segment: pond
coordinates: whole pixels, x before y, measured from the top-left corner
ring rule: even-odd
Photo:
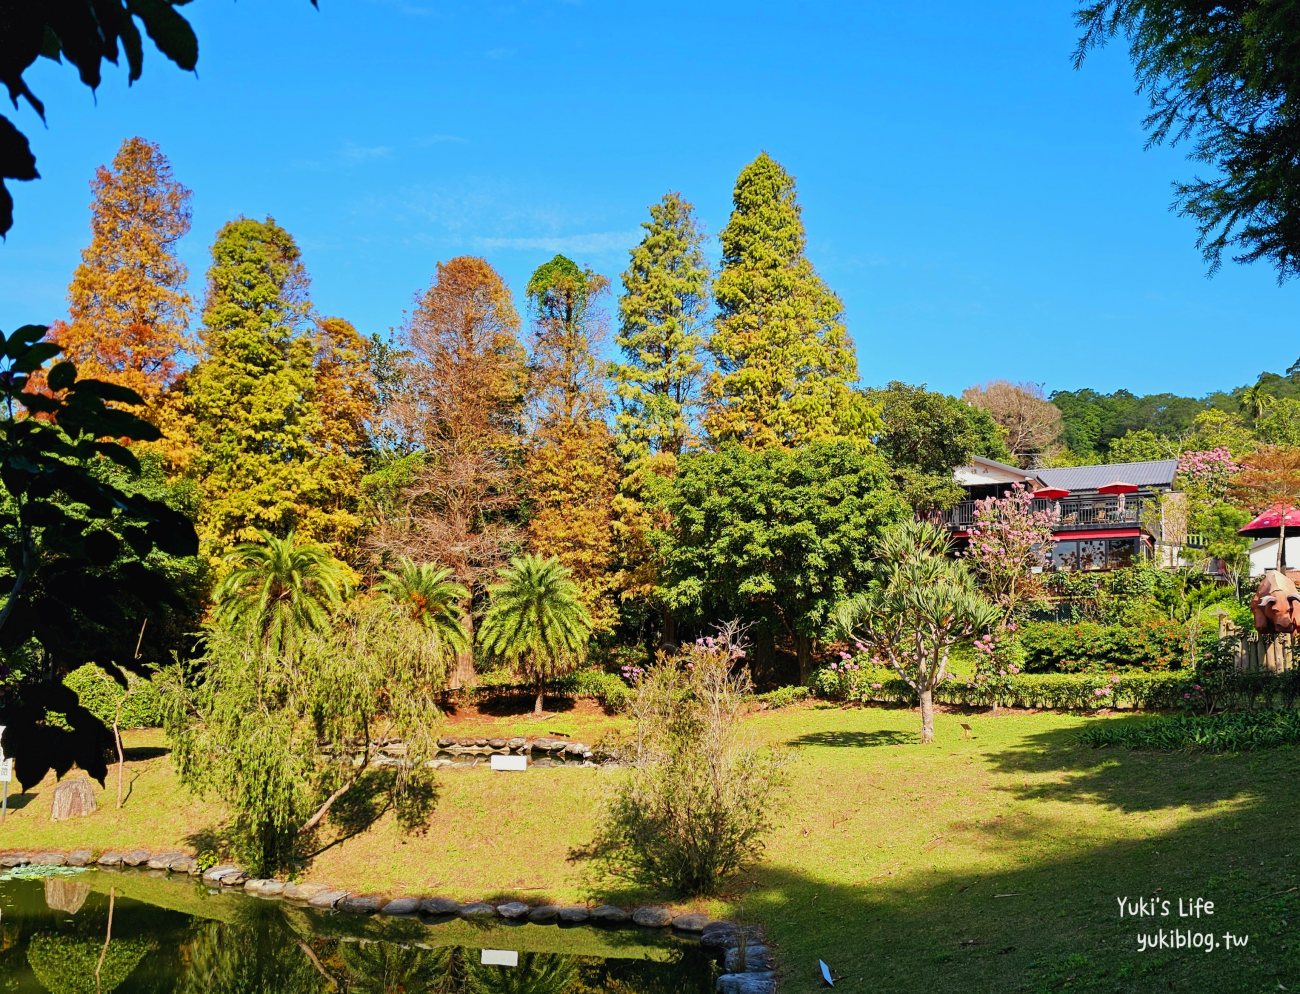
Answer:
[[[419,919],[384,919],[320,913],[286,903],[230,893],[213,893],[198,882],[94,870],[43,879],[0,880],[0,991],[4,994],[295,994],[498,994],[705,994],[712,991],[717,969],[707,952],[694,943],[657,932],[546,925],[475,925],[461,919],[429,924]]]

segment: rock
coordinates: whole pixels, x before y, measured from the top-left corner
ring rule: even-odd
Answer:
[[[440,748],[445,749],[456,744],[456,740],[445,737],[440,737],[437,741],[437,746]]]
[[[224,887],[241,887],[249,879],[247,874],[242,869],[236,869],[231,872],[224,875],[220,878],[220,884]]]
[[[567,744],[563,751],[570,755],[581,757],[588,755],[590,751],[588,747],[581,743],[574,743]]]
[[[157,870],[169,870],[171,862],[184,854],[173,852],[170,853],[154,855],[145,862],[148,869]]]
[[[9,853],[0,858],[0,867],[11,868],[28,865],[31,861],[28,853]]]
[[[529,911],[527,916],[529,921],[536,923],[550,923],[556,921],[558,917],[560,909],[558,906],[550,905],[542,905],[533,908]]]
[[[262,888],[271,881],[261,878],[254,878],[245,881],[243,885],[244,891],[249,894],[259,896],[262,894]]]
[[[109,851],[100,855],[96,861],[97,865],[108,867],[118,867],[122,865],[123,861],[123,857],[122,853],[114,851]]]
[[[548,752],[565,749],[566,743],[547,738],[537,738],[532,744],[534,749]]]
[[[673,916],[670,910],[663,907],[650,906],[636,909],[632,915],[633,922],[640,926],[654,928],[666,927],[671,923]]]
[[[506,739],[494,738],[488,740],[487,744],[491,749],[498,750],[505,749],[507,746]]]
[[[591,917],[593,921],[606,924],[619,924],[626,923],[631,917],[629,913],[623,909],[615,906],[601,905],[591,911]]]
[[[400,897],[389,901],[380,909],[380,913],[387,916],[400,916],[413,915],[419,912],[421,903],[420,898]]]
[[[211,883],[215,883],[220,882],[223,878],[232,873],[236,872],[239,868],[231,864],[219,864],[210,868],[201,875],[204,882]]]
[[[700,944],[706,948],[725,949],[739,945],[742,932],[737,926],[729,922],[714,922],[704,927],[700,935]],[[750,927],[745,927],[744,932],[747,941],[752,944],[757,942],[759,937],[757,929]]]
[[[151,854],[147,850],[139,849],[135,849],[122,854],[121,865],[129,867],[138,867],[142,865],[149,859]]]
[[[508,740],[508,748],[513,751],[520,751],[524,749],[527,743],[526,739],[522,737],[515,737]]]
[[[172,859],[166,868],[171,872],[181,874],[192,874],[197,872],[197,862],[191,857],[182,855]]]
[[[41,866],[53,866],[60,867],[66,865],[66,855],[60,852],[43,852],[32,855],[31,862],[36,865]]]
[[[514,920],[522,918],[526,916],[530,910],[529,905],[522,902],[514,901],[516,902],[508,902],[497,906],[497,912],[503,918],[510,920]]]
[[[347,897],[338,903],[338,908],[343,911],[356,914],[377,914],[387,902],[382,897],[370,895],[354,896]]]
[[[712,920],[706,915],[695,913],[679,915],[673,918],[672,927],[676,930],[688,933],[699,934]]]
[[[284,882],[277,880],[261,880],[260,896],[269,897],[278,897],[283,895],[286,885]]]
[[[496,908],[492,905],[485,902],[475,902],[467,904],[461,906],[458,912],[459,916],[466,919],[477,918],[495,917],[497,913]]]
[[[773,957],[768,947],[760,944],[746,945],[743,952],[739,946],[726,949],[724,957],[724,969],[730,973],[770,971],[774,965]]]
[[[385,755],[402,758],[407,756],[409,752],[409,747],[404,743],[393,743],[383,746],[380,751]]]
[[[769,972],[753,973],[725,974],[719,977],[715,989],[718,994],[775,994],[776,988],[774,973]]]
[[[52,821],[59,821],[91,814],[97,810],[97,805],[90,780],[85,777],[59,782],[54,789],[51,816]]]
[[[338,890],[326,889],[309,898],[307,902],[310,907],[318,909],[327,910],[335,908],[338,904],[349,896],[349,892]]]
[[[560,922],[567,924],[576,924],[588,921],[591,916],[588,908],[580,906],[569,906],[560,908],[558,916]]]
[[[445,916],[458,914],[461,908],[461,903],[447,898],[436,897],[421,899],[420,906],[421,913],[433,916]]]
[[[78,849],[68,854],[67,861],[67,865],[73,867],[86,867],[93,861],[94,855],[92,851],[87,849]]]
[[[328,886],[320,883],[287,883],[283,891],[283,897],[289,900],[302,901],[308,901],[313,897],[328,890]]]

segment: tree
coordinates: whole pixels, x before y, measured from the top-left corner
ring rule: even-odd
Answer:
[[[276,655],[291,654],[305,632],[325,630],[332,611],[342,603],[348,591],[347,572],[322,545],[299,541],[292,532],[283,540],[263,531],[260,542],[239,544],[224,558],[229,571],[215,592],[215,618],[220,625],[253,633]]]
[[[1175,441],[1160,436],[1148,429],[1131,429],[1122,436],[1111,441],[1107,454],[1108,461],[1118,463],[1139,462],[1172,458],[1176,456],[1178,447]]]
[[[1127,37],[1139,89],[1149,97],[1150,111],[1144,122],[1151,144],[1193,142],[1192,159],[1210,165],[1213,176],[1175,185],[1178,214],[1192,217],[1199,230],[1198,244],[1213,272],[1221,263],[1224,251],[1235,251],[1234,261],[1250,263],[1264,258],[1276,267],[1280,282],[1300,274],[1300,69],[1294,54],[1300,42],[1300,18],[1291,0],[1258,0],[1237,4],[1190,4],[1181,0],[1093,0],[1077,9],[1076,18],[1083,31],[1076,53],[1076,67],[1090,51],[1121,34]]]
[[[436,754],[437,696],[446,687],[448,648],[386,598],[359,598],[339,609],[331,624],[302,632],[283,656],[255,631],[218,622],[205,632],[206,655],[189,674],[174,666],[159,677],[164,687],[165,725],[180,780],[194,792],[219,796],[232,812],[237,854],[250,873],[269,876],[306,857],[305,845],[337,802],[364,780],[385,800],[381,812],[395,807],[402,824],[419,823],[431,795],[427,762]],[[397,739],[405,745],[405,764],[381,764],[380,743]]]
[[[1286,537],[1285,516],[1300,507],[1300,449],[1278,446],[1262,446],[1241,461],[1241,471],[1233,477],[1229,485],[1229,492],[1256,514],[1271,510],[1280,511],[1281,519],[1277,558],[1277,570],[1284,570]]]
[[[612,602],[613,546],[612,506],[619,478],[613,437],[603,416],[608,406],[598,354],[605,327],[598,301],[608,287],[608,280],[559,255],[536,270],[526,288],[535,317],[529,394],[531,431],[525,461],[526,491],[529,506],[528,539],[531,550],[541,556],[555,556],[570,570],[598,631],[612,627],[615,610]]]
[[[663,555],[662,598],[673,609],[708,623],[729,616],[757,624],[766,644],[759,644],[760,659],[772,650],[777,631],[794,642],[801,680],[811,677],[813,649],[837,602],[867,580],[876,554],[875,539],[883,528],[910,515],[910,510],[893,486],[888,465],[863,444],[844,441],[815,443],[795,450],[772,449],[749,451],[733,445],[719,452],[685,456],[665,502],[672,527],[656,541]]]
[[[46,327],[29,324],[0,337],[0,530],[5,555],[0,570],[0,648],[4,681],[0,681],[0,722],[11,729],[5,747],[15,758],[15,776],[24,787],[37,783],[51,767],[63,774],[75,763],[102,783],[108,771],[103,757],[110,742],[106,729],[61,682],[62,675],[91,659],[52,658],[40,648],[87,617],[100,617],[103,605],[129,584],[153,592],[158,585],[145,562],[155,550],[174,556],[193,556],[197,542],[192,524],[182,513],[150,495],[120,485],[121,478],[102,471],[105,461],[118,465],[127,478],[140,475],[139,460],[120,440],[154,440],[159,432],[131,409],[139,406],[140,397],[124,387],[78,376],[73,362],[57,362],[43,375],[51,394],[29,391],[30,379],[60,353],[59,345],[45,341]],[[62,725],[48,720],[51,713],[65,715]]]
[[[972,386],[963,392],[962,399],[973,406],[986,410],[1004,431],[1007,448],[1022,466],[1030,467],[1042,456],[1050,455],[1062,438],[1063,428],[1061,411],[1046,398],[1040,385],[1030,383],[1015,384],[1002,379],[978,386]]]
[[[441,643],[458,656],[470,651],[470,640],[461,619],[461,607],[469,598],[468,589],[454,581],[451,569],[432,563],[416,563],[408,558],[401,558],[397,570],[383,572],[375,589],[389,597],[410,615],[411,619],[431,631]]]
[[[1243,468],[1226,447],[1203,451],[1186,451],[1179,456],[1176,489],[1184,503],[1187,531],[1200,537],[1199,551],[1204,558],[1220,562],[1237,587],[1241,577],[1249,568],[1248,539],[1238,534],[1238,530],[1253,517],[1229,500],[1229,489],[1233,479]]]
[[[1220,448],[1226,448],[1236,456],[1242,456],[1254,449],[1256,444],[1254,435],[1239,416],[1216,409],[1207,409],[1198,414],[1193,420],[1191,429],[1181,440],[1181,448],[1186,451],[1202,451]]]
[[[622,278],[625,294],[619,299],[620,330],[615,340],[625,359],[611,368],[621,409],[616,420],[624,461],[662,452],[680,455],[694,436],[694,416],[699,403],[699,389],[704,367],[704,317],[709,298],[709,270],[702,248],[704,237],[697,224],[692,205],[672,191],[650,208],[651,221],[641,223],[646,235],[631,253],[630,263]]]
[[[176,256],[177,243],[190,231],[190,191],[173,179],[170,164],[157,145],[137,137],[124,140],[110,167],[99,166],[92,184],[92,238],[69,288],[70,322],[52,327],[50,337],[82,374],[124,386],[138,393],[151,408],[175,380],[191,345],[188,335],[188,313],[192,302],[185,288],[187,269]]]
[[[1260,441],[1270,445],[1300,446],[1300,400],[1292,398],[1282,398],[1274,401],[1255,422],[1255,432]]]
[[[328,432],[315,396],[317,343],[312,333],[308,278],[292,236],[270,218],[263,221],[241,218],[222,226],[212,250],[213,264],[209,271],[200,362],[186,380],[186,401],[194,454],[190,471],[199,481],[204,496],[198,525],[208,551],[219,556],[240,540],[252,540],[263,530],[281,534],[296,529],[303,538],[330,542],[337,550],[360,526],[354,508],[339,505],[337,468],[327,450]]]
[[[608,805],[592,849],[612,875],[684,897],[716,893],[728,877],[760,856],[784,780],[782,757],[747,744],[741,730],[753,696],[750,676],[742,661],[746,654],[737,624],[728,625],[670,655],[663,654],[637,683],[630,711],[635,726],[629,751],[630,775],[621,781]]]
[[[369,481],[376,498],[379,520],[369,540],[381,557],[394,555],[447,565],[468,593],[459,606],[462,624],[472,642],[473,600],[519,538],[514,514],[520,499],[518,482],[524,398],[528,374],[525,352],[518,339],[520,321],[504,281],[483,258],[459,257],[438,265],[436,275],[403,328],[399,384],[393,388],[384,409],[408,452],[376,472]],[[474,658],[468,649],[461,653],[453,683],[470,683],[474,677]]]
[[[707,381],[705,426],[715,442],[736,441],[750,448],[777,445],[791,446],[842,435],[843,415],[853,407],[849,383],[858,377],[855,353],[842,321],[842,302],[823,282],[804,253],[806,238],[792,176],[764,152],[740,172],[734,191],[732,216],[721,233],[722,263],[712,290],[719,309],[709,347],[718,368]]]
[[[950,506],[960,500],[964,492],[952,477],[954,469],[965,464],[975,455],[996,459],[1009,459],[1000,428],[986,411],[944,394],[892,380],[885,389],[866,391],[866,398],[881,411],[882,429],[876,439],[878,449],[894,469],[902,492],[914,509],[922,513]]]
[[[881,536],[877,547],[882,571],[868,588],[842,601],[836,610],[836,626],[841,636],[877,659],[886,661],[918,695],[922,718],[921,743],[933,742],[933,690],[949,676],[948,665],[952,648],[996,627],[1000,610],[980,595],[974,577],[964,564],[950,557],[950,540],[945,532],[931,523],[911,521],[893,526]]]
[[[1005,628],[1019,612],[1040,599],[1043,593],[1043,570],[1049,563],[1053,540],[1051,510],[1036,509],[1030,488],[1016,485],[1005,495],[976,501],[965,558],[986,595],[1001,611],[1000,627]]]
[[[527,555],[514,558],[499,572],[499,582],[489,587],[490,601],[478,633],[479,646],[484,654],[513,668],[536,687],[535,714],[542,714],[546,681],[570,671],[584,658],[592,621],[569,571],[558,559]]]

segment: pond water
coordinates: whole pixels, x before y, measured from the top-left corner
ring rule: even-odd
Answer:
[[[440,923],[319,913],[289,904],[228,893],[211,893],[198,882],[101,871],[37,880],[0,880],[0,992],[7,994],[224,994],[508,994],[705,994],[712,991],[716,969],[710,956],[696,945],[658,932],[494,923],[483,927],[458,920]]]

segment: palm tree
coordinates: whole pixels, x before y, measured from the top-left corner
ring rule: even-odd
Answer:
[[[468,589],[453,579],[453,570],[434,563],[417,564],[408,557],[402,557],[396,570],[383,572],[375,588],[395,601],[415,621],[433,633],[439,643],[452,653],[459,655],[468,650],[469,639],[460,617],[460,607],[470,596]]]
[[[490,602],[478,635],[479,645],[486,655],[513,667],[536,687],[535,715],[542,714],[545,682],[574,668],[583,657],[592,628],[590,616],[568,571],[558,560],[530,554],[515,558],[499,572],[499,582],[489,587]]]
[[[247,626],[259,635],[270,648],[281,654],[301,632],[321,630],[328,621],[331,611],[345,599],[349,587],[346,569],[323,545],[298,541],[292,532],[282,539],[260,531],[261,541],[239,544],[224,559],[230,571],[217,588],[215,616],[218,623],[233,627]]]
[[[1243,411],[1251,421],[1258,421],[1276,401],[1277,397],[1264,391],[1264,383],[1258,382],[1243,391],[1240,402]]]

